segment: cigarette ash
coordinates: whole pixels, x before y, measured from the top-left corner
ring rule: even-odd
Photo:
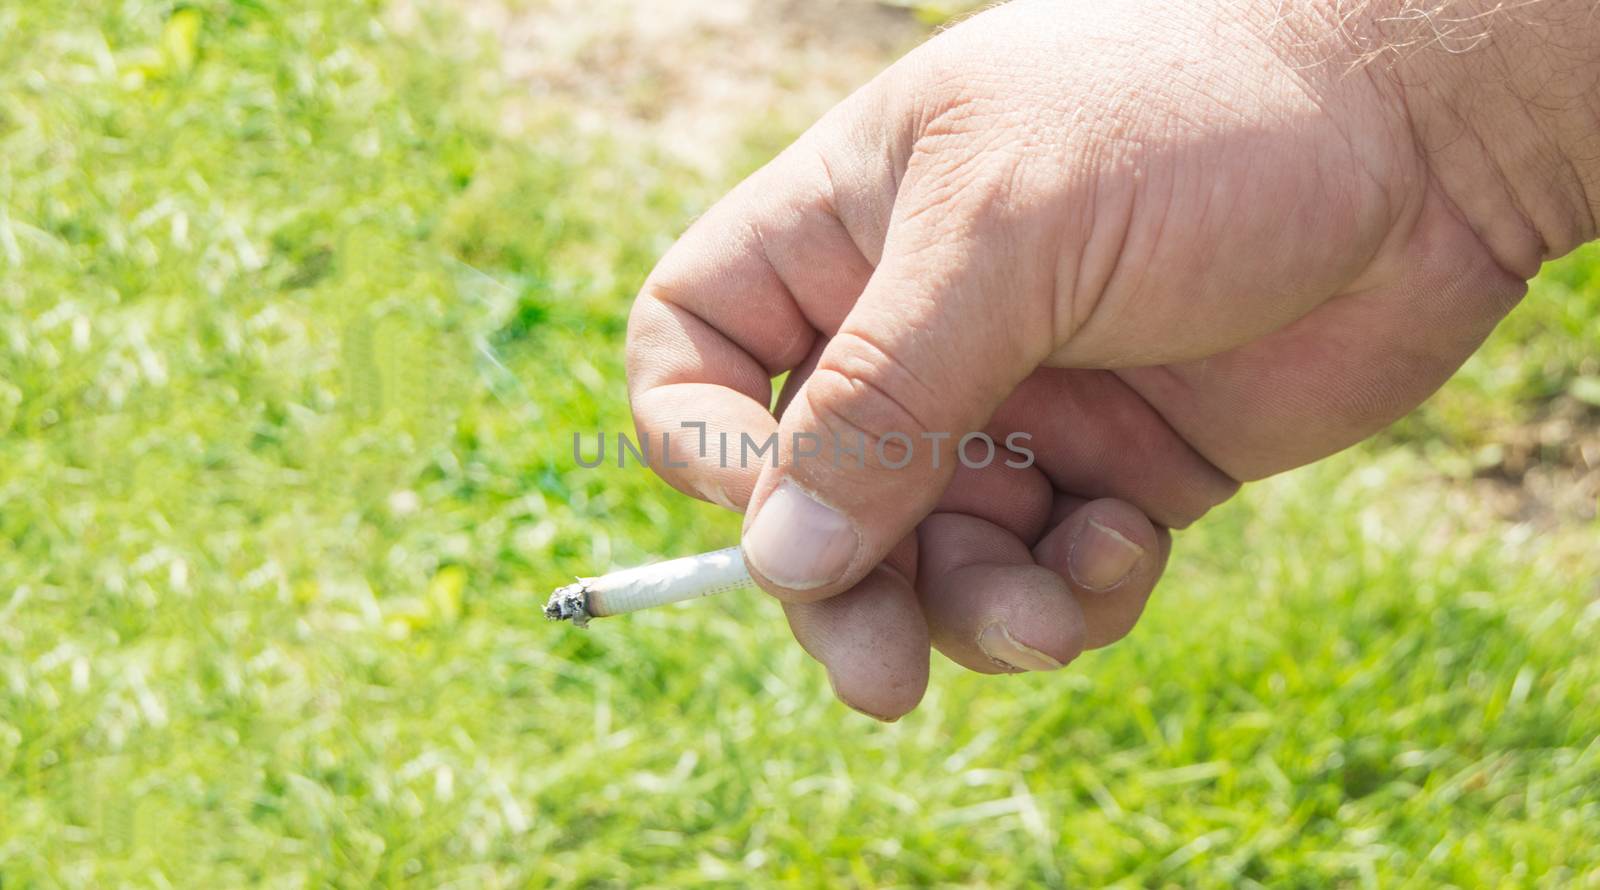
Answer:
[[[544,610],[547,619],[555,621],[570,620],[578,627],[586,627],[591,617],[588,608],[589,589],[584,581],[580,579],[576,583],[557,588],[550,597]]]

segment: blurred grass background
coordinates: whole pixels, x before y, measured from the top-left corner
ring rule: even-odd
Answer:
[[[762,117],[711,166],[688,163],[637,128],[583,125],[584,107],[504,77],[503,48],[452,2],[0,2],[0,692],[0,887],[734,886],[1600,886],[1600,558],[1595,490],[1600,458],[1600,251],[1552,266],[1529,298],[1445,392],[1371,445],[1256,487],[1180,538],[1172,570],[1135,636],[1054,676],[975,679],[940,662],[923,709],[887,728],[833,704],[823,675],[791,644],[777,607],[753,595],[638,616],[584,634],[542,622],[542,593],[576,573],[728,544],[738,521],[633,471],[577,471],[569,457],[571,430],[628,429],[620,343],[629,296],[673,235],[797,124]],[[500,12],[538,25],[545,5],[515,1]],[[948,13],[930,5],[904,14],[913,27]]]

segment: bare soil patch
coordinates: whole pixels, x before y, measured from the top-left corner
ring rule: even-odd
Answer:
[[[570,111],[582,127],[647,142],[708,172],[720,170],[755,123],[798,131],[925,36],[928,30],[907,9],[868,0],[705,0],[694,2],[643,2],[639,0],[462,0],[460,7],[468,25],[498,42],[503,77],[512,87],[506,123],[514,128],[555,103]]]
[[[1593,522],[1600,507],[1600,409],[1568,397],[1551,401],[1535,422],[1499,432],[1489,460],[1483,463],[1471,485],[1500,519],[1544,525]]]

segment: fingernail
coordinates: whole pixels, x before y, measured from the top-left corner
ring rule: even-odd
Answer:
[[[819,503],[787,480],[782,482],[765,501],[743,539],[744,554],[756,572],[778,585],[793,590],[805,590],[829,584],[844,574],[859,547],[859,537],[849,521],[838,512]]]
[[[1073,580],[1088,590],[1109,590],[1119,585],[1128,577],[1144,554],[1143,549],[1115,530],[1090,519],[1074,540],[1068,557],[1068,567]]]
[[[1003,624],[996,622],[988,625],[982,630],[977,639],[978,646],[990,659],[1006,667],[1027,671],[1050,671],[1064,667],[1063,663],[1043,652],[1023,644],[1015,638]]]

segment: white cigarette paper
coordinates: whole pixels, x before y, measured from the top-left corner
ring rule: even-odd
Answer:
[[[578,626],[585,626],[591,618],[617,615],[671,603],[711,596],[748,586],[752,583],[739,547],[724,549],[647,565],[590,578],[580,578],[573,584],[559,588],[551,595],[544,612],[550,620],[570,620]]]

